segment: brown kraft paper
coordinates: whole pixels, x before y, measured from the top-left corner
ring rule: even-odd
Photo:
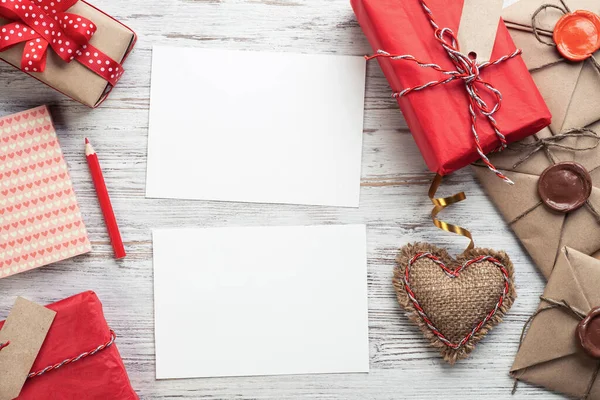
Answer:
[[[510,187],[500,180],[489,179],[486,168],[483,164],[474,166],[475,174],[491,199],[522,243],[546,279],[550,276],[561,248],[567,246],[588,255],[596,255],[600,250],[600,137],[591,132],[600,133],[600,122],[589,127],[589,131],[577,132],[561,136],[553,134],[549,127],[522,142],[512,144],[504,151],[489,158],[499,170],[516,184]],[[576,210],[563,213],[552,210],[543,202],[538,190],[539,177],[547,168],[561,162],[575,162],[583,166],[589,173],[592,183],[591,193],[585,204]]]
[[[486,191],[547,279],[550,275],[561,247],[568,246],[585,254],[595,256],[600,253],[600,150],[597,138],[590,137],[591,132],[600,135],[600,72],[591,60],[575,63],[564,60],[553,44],[553,28],[565,12],[555,8],[547,8],[536,14],[540,7],[548,4],[564,9],[561,0],[522,0],[503,10],[503,18],[517,46],[523,49],[523,58],[553,115],[552,124],[533,137],[512,145],[505,151],[490,158],[491,162],[516,184],[511,187],[497,184],[487,177],[479,164],[474,169]],[[565,213],[557,212],[544,205],[538,191],[539,178],[546,169],[554,164],[571,160],[580,164],[589,172],[592,182],[592,192],[584,206],[576,210]],[[564,0],[570,10],[587,10],[600,15],[600,2],[596,0]],[[534,25],[541,40],[548,44],[541,43],[534,34]],[[600,59],[600,51],[595,54],[596,59]]]
[[[600,361],[592,357],[584,351],[576,334],[577,327],[582,319],[564,307],[556,307],[539,313],[534,317],[517,354],[510,373],[515,379],[544,387],[577,398],[581,398],[588,393],[588,400],[600,400],[600,380],[596,374]],[[557,302],[566,302],[569,306],[586,314],[600,305],[600,261],[584,254],[565,247],[560,253],[557,263],[542,297]],[[546,308],[552,304],[542,299],[539,310]]]
[[[458,33],[458,39],[461,51],[465,54],[474,54],[478,62],[490,61],[495,42],[503,6],[503,0],[464,0],[463,8]]]
[[[522,56],[553,116],[553,120],[550,127],[555,135],[571,129],[585,127],[600,120],[600,89],[600,73],[590,60],[574,63],[563,59],[555,46],[540,43],[533,33],[533,18],[536,11],[542,6],[548,4],[563,8],[561,0],[521,0],[503,10],[502,16],[517,47],[523,50]],[[554,8],[549,8],[540,12],[535,19],[540,39],[548,43],[553,43],[553,28],[564,13]],[[571,11],[586,10],[600,15],[600,0],[564,0]],[[596,60],[600,60],[600,50],[595,53]]]
[[[26,380],[56,314],[55,312],[19,297],[9,315],[0,333],[0,343],[11,343],[0,351],[0,400],[12,400],[18,396]]]

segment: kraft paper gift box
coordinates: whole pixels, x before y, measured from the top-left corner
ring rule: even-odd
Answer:
[[[538,309],[538,314],[534,316],[519,349],[510,373],[515,379],[544,387],[577,398],[583,398],[588,393],[588,400],[600,400],[600,377],[596,376],[600,365],[600,360],[584,349],[591,347],[593,351],[598,343],[598,332],[593,332],[593,328],[598,322],[590,324],[590,320],[585,321],[590,329],[579,330],[578,325],[595,309],[600,306],[600,261],[584,254],[565,247],[559,253],[556,267],[552,273]],[[585,348],[580,338],[581,333],[587,343]]]
[[[430,170],[444,176],[481,158],[477,153],[469,111],[469,98],[462,81],[427,88],[397,99],[412,134]],[[434,30],[419,0],[350,0],[357,18],[374,51],[382,50],[392,54],[410,55],[424,62],[437,64],[446,70],[455,70],[450,58],[434,35]],[[520,140],[549,125],[551,116],[521,57],[517,57],[481,70],[481,78],[500,91],[503,99],[501,108],[494,116],[508,143]],[[380,66],[393,91],[397,92],[448,76],[434,70],[421,67],[415,63],[379,58]],[[449,28],[460,35],[459,26],[464,4],[463,0],[426,0],[439,26]],[[499,22],[491,60],[515,53],[516,48],[504,24]],[[499,147],[499,140],[484,115],[478,115],[479,138],[483,152],[487,154]]]
[[[52,32],[46,35],[44,30],[38,29],[41,25],[35,25],[35,21],[25,24],[27,17],[14,14],[9,8],[18,0],[7,0],[7,3],[0,3],[0,32],[7,31],[0,35],[0,59],[10,64],[49,86],[79,102],[90,107],[96,107],[103,102],[121,77],[124,70],[122,64],[133,48],[137,39],[135,33],[126,26],[92,5],[82,0],[62,0],[61,2],[49,0],[20,0],[18,4],[29,5],[40,14],[44,12],[45,27],[49,28],[51,23],[56,29],[68,26],[62,32]],[[34,66],[29,66],[29,60],[43,51],[44,36],[49,44],[46,51],[46,66],[43,72],[33,70]],[[19,42],[23,37],[14,37],[22,31],[33,39],[28,42]],[[62,37],[69,36],[73,38],[72,43],[66,40],[59,44],[59,33]],[[31,52],[27,58],[27,48],[37,49],[37,54]],[[13,30],[13,35],[5,36]],[[67,42],[72,48],[66,48]],[[70,55],[76,59],[69,60]],[[88,67],[94,67],[94,71]]]
[[[566,60],[561,56],[556,47],[540,43],[533,33],[532,19],[537,9],[547,4],[563,8],[560,0],[521,0],[503,10],[503,18],[516,45],[523,50],[523,58],[552,114],[551,130],[556,134],[575,128],[582,128],[600,120],[600,72],[591,61],[573,62]],[[555,25],[564,14],[556,8],[548,8],[539,13],[536,18],[540,39],[548,43],[553,43],[553,33]],[[572,10],[586,10],[600,15],[600,0],[565,0],[565,4]],[[596,60],[600,60],[600,50],[595,53]]]
[[[84,353],[100,348],[96,353],[30,378],[26,382],[16,400],[65,399],[94,399],[137,400],[138,396],[132,388],[124,365],[116,345],[115,338],[104,317],[102,304],[94,292],[88,291],[46,306],[57,313],[33,365],[32,372],[36,373],[44,370],[48,367],[61,363],[65,360],[75,358]],[[4,320],[0,325],[0,330],[4,324]]]
[[[560,249],[564,246],[568,246],[588,255],[596,255],[600,250],[600,153],[599,138],[593,132],[600,132],[600,123],[590,126],[591,130],[580,133],[575,132],[564,137],[556,135],[548,128],[521,142],[510,145],[508,149],[489,158],[497,168],[515,182],[515,186],[508,186],[500,180],[489,179],[486,166],[477,164],[473,167],[482,185],[491,199],[520,240],[544,276],[548,278],[552,272]],[[547,168],[562,162],[576,162],[585,168],[591,177],[591,194],[580,208],[567,212],[557,212],[546,205],[541,198],[538,185],[542,174]]]

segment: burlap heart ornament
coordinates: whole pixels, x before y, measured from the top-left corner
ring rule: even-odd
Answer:
[[[439,349],[444,359],[451,364],[466,357],[474,350],[475,346],[494,326],[501,322],[502,318],[512,305],[516,296],[513,278],[513,266],[507,254],[486,249],[470,249],[455,260],[444,250],[429,244],[418,243],[407,245],[402,248],[398,257],[393,280],[400,306],[406,311],[409,317],[421,330],[434,347]]]

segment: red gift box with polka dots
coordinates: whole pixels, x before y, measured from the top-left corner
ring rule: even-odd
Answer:
[[[133,48],[137,39],[135,33],[128,27],[92,5],[82,0],[0,0],[0,58],[24,72],[77,101],[91,107],[96,107],[104,101],[125,72],[123,63]]]

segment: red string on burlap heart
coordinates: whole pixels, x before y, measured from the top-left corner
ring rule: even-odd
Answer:
[[[505,266],[492,256],[480,256],[469,260],[454,270],[450,269],[437,257],[429,253],[417,253],[409,262],[405,270],[404,285],[406,291],[413,305],[423,320],[435,336],[447,346],[454,349],[458,349],[465,345],[474,335],[481,330],[484,325],[494,317],[503,304],[510,290],[510,281],[509,274]],[[446,274],[450,278],[457,278],[463,270],[475,264],[488,261],[497,267],[501,272],[504,279],[504,284],[503,291],[498,300],[494,308],[489,311],[484,318],[475,325],[465,336],[460,342],[453,342],[447,339],[445,335],[436,327],[420,305],[410,285],[410,272],[412,267],[415,262],[423,258],[428,258],[438,265]]]
[[[114,87],[124,72],[122,65],[93,46],[89,43],[97,28],[93,22],[81,16],[66,11],[80,0],[0,0],[0,17],[14,21],[0,28],[0,52],[25,42],[21,63],[21,69],[26,72],[44,72],[46,65],[48,48],[52,49],[63,61],[68,63],[75,60],[102,77]]]
[[[471,248],[454,260],[446,251],[426,243],[407,244],[401,248],[394,273],[393,283],[400,306],[406,311],[407,315],[420,329],[433,347],[439,350],[444,360],[452,364],[461,359],[465,358],[474,350],[477,343],[495,326],[502,321],[502,317],[508,312],[516,297],[513,276],[513,266],[507,254],[487,249]]]

